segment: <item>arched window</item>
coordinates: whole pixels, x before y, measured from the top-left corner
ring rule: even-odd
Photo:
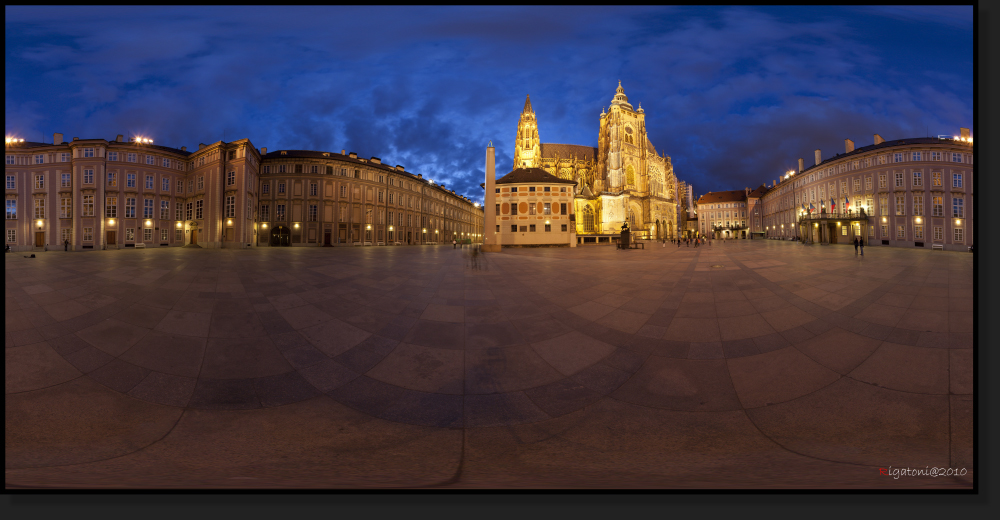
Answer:
[[[594,215],[593,211],[589,205],[585,206],[583,214],[583,226],[585,232],[594,232]]]

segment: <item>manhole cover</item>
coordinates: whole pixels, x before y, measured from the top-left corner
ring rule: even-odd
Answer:
[[[724,265],[718,264],[710,266],[713,268],[724,268]]]

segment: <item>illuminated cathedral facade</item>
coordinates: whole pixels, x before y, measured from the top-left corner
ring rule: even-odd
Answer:
[[[652,239],[673,238],[677,236],[677,200],[678,187],[669,156],[658,154],[646,133],[644,112],[641,106],[634,108],[629,102],[620,83],[608,110],[601,113],[597,147],[540,142],[538,122],[528,96],[518,125],[513,168],[540,168],[553,175],[576,183],[574,202],[577,234],[581,242],[589,242],[588,236],[619,233],[624,222],[628,222],[632,232]]]

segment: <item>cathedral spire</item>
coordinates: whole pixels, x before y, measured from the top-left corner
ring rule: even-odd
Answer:
[[[533,113],[533,110],[530,101],[530,95],[527,95],[525,104],[522,113]]]

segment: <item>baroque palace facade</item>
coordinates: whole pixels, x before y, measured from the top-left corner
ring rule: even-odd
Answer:
[[[708,193],[699,199],[700,235],[721,238],[744,238],[758,236],[825,244],[852,243],[855,237],[864,240],[866,245],[877,245],[965,251],[973,245],[974,217],[974,157],[973,142],[968,129],[962,128],[959,136],[912,138],[887,141],[875,133],[873,145],[855,149],[853,140],[845,139],[845,152],[823,160],[821,150],[815,150],[815,164],[807,169],[800,158],[798,171],[788,171],[770,185],[753,190]]]
[[[607,112],[601,112],[597,147],[540,142],[537,120],[528,96],[519,121],[515,146],[513,170],[524,168],[539,168],[560,179],[573,181],[576,185],[574,202],[576,234],[581,243],[597,242],[599,235],[617,234],[625,221],[629,222],[632,233],[651,238],[672,238],[677,237],[678,185],[669,156],[658,154],[647,136],[644,111],[640,105],[637,109],[630,104],[620,83]]]
[[[285,150],[272,152],[254,147],[248,139],[199,146],[197,152],[155,145],[149,139],[78,139],[64,142],[61,134],[54,134],[53,143],[38,143],[8,138],[6,144],[6,244],[16,251],[62,249],[66,240],[70,250],[84,250],[179,246],[224,247],[420,244],[482,239],[483,210],[466,197],[402,168],[382,164],[378,158],[362,159],[355,154]]]

